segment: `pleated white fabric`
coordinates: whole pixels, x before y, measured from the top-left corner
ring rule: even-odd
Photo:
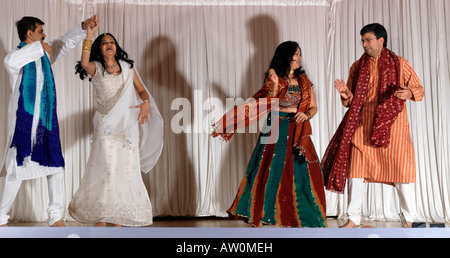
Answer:
[[[379,22],[385,25],[390,35],[388,47],[409,61],[423,83],[426,94],[421,103],[408,103],[408,112],[416,155],[417,177],[415,196],[418,221],[450,221],[450,156],[450,145],[448,123],[450,116],[450,71],[449,67],[450,3],[445,0],[268,0],[212,0],[137,0],[60,0],[0,0],[2,7],[0,11],[0,59],[19,43],[14,22],[26,15],[38,16],[46,23],[44,30],[50,40],[56,38],[92,14],[98,14],[101,22],[99,32],[111,32],[136,63],[142,79],[155,99],[164,121],[164,148],[158,163],[144,178],[152,203],[154,216],[225,216],[244,174],[258,136],[254,131],[238,134],[227,144],[210,137],[208,127],[220,117],[240,97],[243,102],[261,87],[264,74],[277,45],[286,40],[298,41],[303,51],[303,66],[313,84],[319,110],[318,115],[312,120],[313,138],[318,154],[322,156],[345,111],[333,85],[336,78],[347,79],[351,64],[362,55],[359,32],[366,23]],[[89,152],[94,101],[92,89],[74,75],[74,67],[81,54],[81,45],[54,65],[63,152],[66,160],[65,197],[67,206],[80,183]],[[48,200],[45,180],[34,180],[24,183],[12,211],[12,220],[44,221]],[[398,220],[398,198],[393,187],[382,185],[370,185],[364,202],[363,215],[371,219],[386,220]],[[4,133],[9,91],[8,74],[2,66],[0,70],[0,97],[0,130]],[[327,192],[327,215],[345,217],[348,194],[339,195]],[[0,133],[0,144],[4,145],[6,136]]]

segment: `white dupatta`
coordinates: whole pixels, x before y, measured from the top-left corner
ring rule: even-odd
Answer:
[[[131,136],[131,130],[137,123],[139,127],[139,143],[141,171],[146,174],[155,166],[162,152],[163,146],[163,122],[162,117],[152,96],[141,79],[136,69],[129,69],[129,64],[123,61],[119,61],[121,66],[124,84],[124,88],[120,98],[116,104],[105,117],[96,111],[93,119],[94,131],[99,129],[114,135],[122,135]],[[135,71],[149,96],[150,108],[148,122],[141,125],[138,120],[140,109],[134,107],[143,103],[135,88],[133,83],[134,75],[133,70]],[[130,138],[138,139],[136,136]],[[95,128],[101,126],[104,128]]]

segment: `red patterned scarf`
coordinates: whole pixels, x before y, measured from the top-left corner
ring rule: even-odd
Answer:
[[[353,100],[351,105],[338,128],[327,149],[322,160],[322,166],[324,174],[326,189],[331,191],[342,192],[344,191],[349,168],[350,158],[351,141],[360,122],[360,115],[368,89],[370,77],[369,60],[369,56],[365,53],[359,61],[353,81],[354,88],[353,93]],[[371,143],[373,147],[389,147],[391,128],[398,115],[403,109],[405,100],[400,100],[392,94],[400,88],[400,64],[398,56],[387,48],[383,48],[380,59],[380,69],[381,83],[378,95],[378,105],[376,109],[375,123],[371,139]]]
[[[262,88],[253,96],[254,100],[250,102],[236,107],[228,112],[217,122],[213,126],[214,130],[211,136],[216,137],[220,136],[225,141],[229,141],[238,129],[250,126],[261,118],[265,114],[269,113],[273,107],[274,104],[283,98],[287,91],[288,87],[288,82],[279,77],[280,90],[276,97],[267,97],[273,83],[267,78]],[[312,134],[312,129],[309,121],[296,124],[294,136],[295,148],[299,149],[300,153],[304,155],[308,162],[317,162],[318,158],[315,151],[310,137]],[[312,84],[305,74],[301,74],[298,78],[302,93],[302,101],[297,111],[305,112],[309,109],[311,98]]]

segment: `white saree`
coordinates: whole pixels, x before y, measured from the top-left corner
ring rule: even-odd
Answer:
[[[150,102],[149,121],[144,124],[139,124],[138,117],[140,110],[134,107],[140,105],[142,101],[136,91],[133,82],[134,74],[128,63],[120,62],[122,69],[121,75],[112,75],[102,71],[97,63],[97,73],[92,80],[93,84],[96,89],[97,104],[107,102],[110,107],[105,110],[105,106],[99,105],[93,119],[94,129],[94,136],[91,146],[91,150],[83,179],[69,206],[70,215],[78,221],[85,223],[105,222],[127,226],[144,226],[152,224],[152,206],[146,189],[141,176],[141,172],[148,173],[156,163],[162,151],[163,145],[163,121],[155,102],[149,92]]]

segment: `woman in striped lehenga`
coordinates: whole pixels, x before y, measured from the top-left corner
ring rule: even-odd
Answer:
[[[283,43],[277,48],[271,63],[262,89],[253,96],[254,100],[230,111],[214,125],[213,137],[219,136],[228,142],[238,128],[246,127],[257,121],[262,115],[269,113],[265,127],[261,133],[256,147],[234,201],[228,212],[232,215],[246,218],[248,222],[256,226],[268,224],[290,227],[327,227],[326,218],[326,206],[322,171],[314,146],[311,140],[312,130],[309,120],[317,113],[317,107],[311,83],[300,66],[301,56],[301,50],[298,43],[289,41]]]

